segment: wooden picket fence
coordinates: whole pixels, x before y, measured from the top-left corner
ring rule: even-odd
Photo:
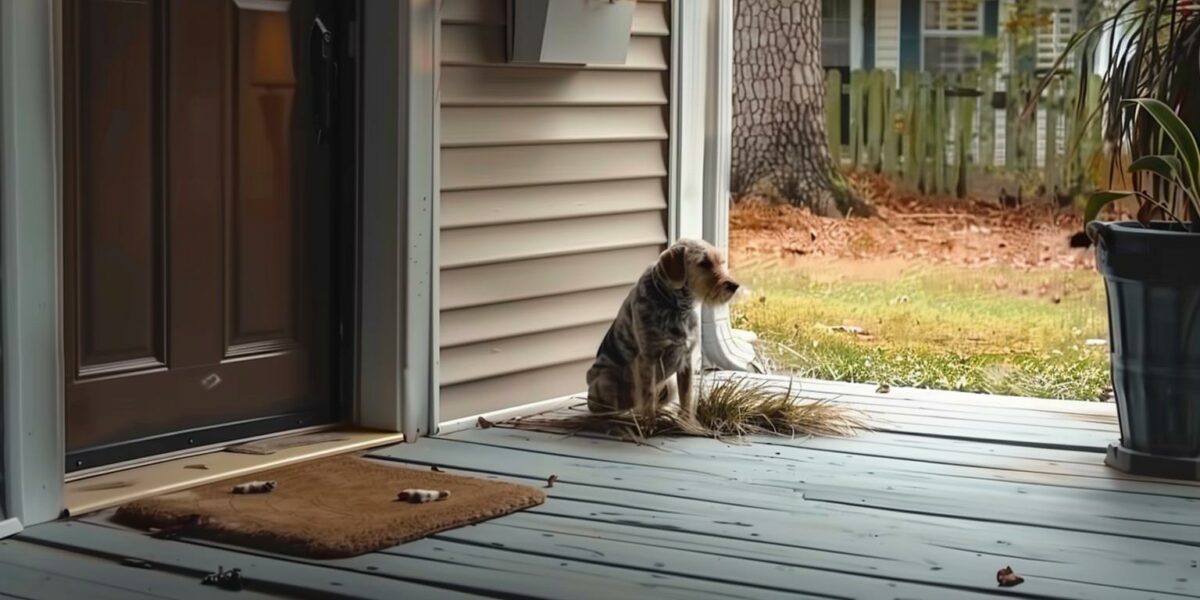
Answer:
[[[1072,193],[1079,191],[1087,174],[1088,160],[1100,146],[1101,134],[1099,120],[1076,118],[1077,76],[1062,74],[1046,89],[1039,100],[1036,118],[1021,118],[1029,97],[1040,81],[1031,73],[1015,74],[1002,78],[981,71],[958,74],[903,73],[900,77],[888,70],[852,70],[847,84],[838,70],[829,70],[826,75],[826,122],[831,154],[841,165],[880,172],[899,179],[927,193],[965,195],[971,177],[977,173],[1003,171],[1039,175],[1047,190],[1058,189]],[[1087,114],[1093,114],[1098,102],[1100,76],[1091,75],[1086,99]],[[848,146],[841,143],[844,138],[841,95],[849,91]],[[997,83],[1002,80],[1007,93],[997,97]],[[1003,106],[996,107],[995,98],[1003,98]]]

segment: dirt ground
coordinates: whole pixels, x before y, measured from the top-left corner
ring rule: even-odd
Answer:
[[[731,263],[735,266],[782,259],[786,262],[823,262],[840,260],[898,262],[972,267],[1005,266],[1020,269],[1094,269],[1094,250],[1069,247],[1069,238],[1082,229],[1081,211],[1072,207],[1061,209],[1044,202],[1030,203],[1017,208],[1001,208],[996,198],[926,198],[896,190],[886,178],[857,174],[851,176],[852,185],[878,208],[879,217],[839,219],[817,217],[804,209],[754,198],[740,200],[731,208]]]

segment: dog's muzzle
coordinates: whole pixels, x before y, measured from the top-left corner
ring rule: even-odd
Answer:
[[[723,278],[717,281],[709,295],[709,302],[716,304],[724,304],[729,302],[733,299],[740,288],[740,284],[733,280],[728,278]]]

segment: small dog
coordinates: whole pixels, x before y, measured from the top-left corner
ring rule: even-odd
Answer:
[[[642,275],[623,303],[616,318],[599,347],[594,364],[587,373],[589,410],[596,413],[630,409],[646,411],[677,400],[682,414],[693,419],[697,392],[694,377],[699,368],[699,321],[696,309],[701,304],[719,305],[730,302],[740,285],[730,277],[721,253],[706,242],[684,239],[673,244]]]

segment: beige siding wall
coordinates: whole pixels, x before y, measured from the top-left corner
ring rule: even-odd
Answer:
[[[668,3],[642,0],[636,8],[631,45],[625,65],[585,68],[512,66],[505,64],[504,0],[445,0],[442,13],[441,132],[441,419],[447,420],[584,391],[584,374],[611,318],[640,272],[656,258],[666,240],[669,31]]]
[[[877,0],[875,7],[875,65],[877,69],[899,71],[899,41],[900,19],[900,0]]]

